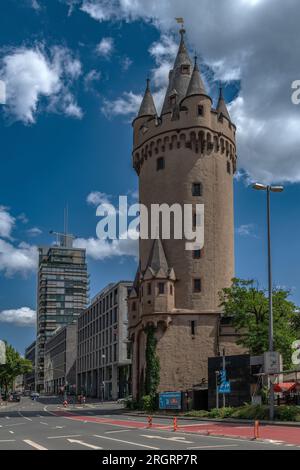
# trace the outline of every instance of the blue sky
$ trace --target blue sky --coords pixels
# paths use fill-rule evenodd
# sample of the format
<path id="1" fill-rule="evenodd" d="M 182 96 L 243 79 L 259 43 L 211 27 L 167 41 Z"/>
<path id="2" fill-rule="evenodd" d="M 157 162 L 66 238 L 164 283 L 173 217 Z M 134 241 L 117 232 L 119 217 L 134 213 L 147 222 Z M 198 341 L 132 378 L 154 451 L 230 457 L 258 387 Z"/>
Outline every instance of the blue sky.
<path id="1" fill-rule="evenodd" d="M 160 103 L 166 81 L 166 72 L 172 62 L 178 41 L 177 26 L 172 18 L 184 15 L 176 0 L 171 11 L 168 1 L 157 2 L 157 13 L 152 12 L 143 0 L 135 2 L 90 0 L 5 0 L 0 3 L 0 17 L 4 19 L 0 32 L 0 75 L 7 83 L 7 105 L 0 110 L 0 337 L 6 339 L 21 351 L 34 339 L 35 330 L 32 325 L 36 301 L 36 246 L 53 242 L 48 230 L 63 230 L 63 207 L 68 203 L 70 229 L 88 250 L 88 267 L 91 278 L 91 297 L 109 282 L 133 278 L 136 267 L 133 246 L 125 245 L 113 253 L 96 240 L 96 208 L 89 200 L 107 200 L 115 203 L 118 195 L 128 194 L 133 201 L 137 186 L 137 179 L 131 165 L 132 128 L 131 122 L 145 87 L 145 77 L 151 75 L 155 99 Z M 294 66 L 293 48 L 289 51 L 270 51 L 265 43 L 276 44 L 277 37 L 262 36 L 270 20 L 264 13 L 269 0 L 253 2 L 242 0 L 244 15 L 228 0 L 227 6 L 242 28 L 233 31 L 229 24 L 215 38 L 218 26 L 217 3 L 203 0 L 197 8 L 190 0 L 186 6 L 186 25 L 191 56 L 196 48 L 201 60 L 204 77 L 214 99 L 220 82 L 224 84 L 226 100 L 231 103 L 231 112 L 240 129 L 239 153 L 241 170 L 247 171 L 235 181 L 236 271 L 238 277 L 257 279 L 261 285 L 267 285 L 266 255 L 265 198 L 263 193 L 255 192 L 246 184 L 253 179 L 282 182 L 286 185 L 285 193 L 272 195 L 272 219 L 274 283 L 292 288 L 292 298 L 300 304 L 299 249 L 300 221 L 299 217 L 300 175 L 299 137 L 300 109 L 290 103 L 290 82 L 300 77 Z M 273 27 L 282 38 L 280 2 L 272 15 Z M 205 19 L 205 13 L 213 18 L 200 34 L 195 24 L 197 15 Z M 287 39 L 297 41 L 292 19 L 286 30 Z M 285 71 L 277 76 L 280 57 Z M 248 53 L 246 43 L 256 52 L 255 57 Z M 268 89 L 262 77 L 274 82 Z M 247 15 L 249 30 L 242 27 Z M 280 109 L 281 120 L 273 120 Z M 287 128 L 278 126 L 283 119 Z M 240 39 L 240 47 L 235 43 L 236 37 Z"/>

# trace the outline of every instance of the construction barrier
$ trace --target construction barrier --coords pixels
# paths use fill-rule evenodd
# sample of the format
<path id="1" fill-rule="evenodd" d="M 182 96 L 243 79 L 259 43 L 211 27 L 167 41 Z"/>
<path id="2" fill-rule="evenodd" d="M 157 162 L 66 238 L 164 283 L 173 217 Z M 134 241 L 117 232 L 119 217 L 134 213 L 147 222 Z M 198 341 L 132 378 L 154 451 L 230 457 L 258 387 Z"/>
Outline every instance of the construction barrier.
<path id="1" fill-rule="evenodd" d="M 148 418 L 148 428 L 152 428 L 152 418 L 150 415 Z"/>
<path id="2" fill-rule="evenodd" d="M 258 439 L 259 437 L 259 422 L 257 419 L 254 424 L 254 439 Z"/>
<path id="3" fill-rule="evenodd" d="M 177 417 L 174 417 L 173 420 L 173 431 L 176 432 L 178 428 L 177 421 Z"/>

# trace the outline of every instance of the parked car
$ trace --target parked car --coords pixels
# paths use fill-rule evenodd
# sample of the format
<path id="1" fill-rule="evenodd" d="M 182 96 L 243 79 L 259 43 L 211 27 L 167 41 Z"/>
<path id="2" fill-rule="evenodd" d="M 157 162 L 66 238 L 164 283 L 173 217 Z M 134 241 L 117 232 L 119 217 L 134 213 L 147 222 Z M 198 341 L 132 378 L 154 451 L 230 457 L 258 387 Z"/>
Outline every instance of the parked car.
<path id="1" fill-rule="evenodd" d="M 19 393 L 15 392 L 14 392 L 10 394 L 9 399 L 10 402 L 20 402 L 21 398 Z"/>
<path id="2" fill-rule="evenodd" d="M 32 392 L 31 395 L 30 394 L 32 400 L 36 400 L 40 396 L 38 392 Z"/>

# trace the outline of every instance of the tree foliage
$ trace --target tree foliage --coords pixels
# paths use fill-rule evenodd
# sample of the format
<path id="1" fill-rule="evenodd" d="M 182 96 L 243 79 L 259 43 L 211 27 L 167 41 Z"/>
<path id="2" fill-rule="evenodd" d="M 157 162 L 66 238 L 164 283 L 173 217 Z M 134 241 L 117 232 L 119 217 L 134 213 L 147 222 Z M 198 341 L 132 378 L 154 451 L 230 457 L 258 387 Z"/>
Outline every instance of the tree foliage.
<path id="1" fill-rule="evenodd" d="M 18 376 L 31 371 L 32 369 L 32 364 L 30 361 L 23 358 L 21 356 L 14 348 L 6 343 L 6 364 L 0 366 L 0 387 L 5 389 L 6 393 L 9 388 L 13 386 L 14 381 Z"/>
<path id="2" fill-rule="evenodd" d="M 145 387 L 145 391 L 146 395 L 154 396 L 156 394 L 157 390 L 160 380 L 160 368 L 159 359 L 156 353 L 156 347 L 157 341 L 155 337 L 155 330 L 154 326 L 148 326 L 145 332 L 147 336 L 146 351 L 146 368 Z"/>
<path id="3" fill-rule="evenodd" d="M 260 289 L 252 279 L 248 281 L 235 278 L 232 283 L 232 287 L 223 289 L 220 294 L 221 306 L 223 307 L 224 315 L 232 318 L 233 325 L 242 336 L 237 343 L 249 350 L 250 354 L 256 355 L 260 355 L 269 350 L 268 342 L 269 312 L 268 296 L 266 290 Z M 289 300 L 290 292 L 282 288 L 273 288 L 273 295 L 274 338 L 274 349 L 282 354 L 285 367 L 291 366 L 292 346 L 293 341 L 300 338 L 300 317 L 299 310 L 293 302 Z"/>

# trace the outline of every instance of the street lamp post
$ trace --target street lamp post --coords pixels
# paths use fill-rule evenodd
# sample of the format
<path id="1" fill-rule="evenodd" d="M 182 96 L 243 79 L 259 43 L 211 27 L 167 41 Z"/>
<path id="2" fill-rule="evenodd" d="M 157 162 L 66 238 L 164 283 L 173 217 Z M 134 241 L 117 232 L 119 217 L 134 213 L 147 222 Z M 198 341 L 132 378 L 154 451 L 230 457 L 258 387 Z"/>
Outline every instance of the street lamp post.
<path id="1" fill-rule="evenodd" d="M 266 185 L 258 183 L 253 184 L 253 189 L 262 191 L 266 191 L 267 197 L 267 229 L 268 251 L 268 289 L 269 311 L 269 352 L 274 352 L 274 333 L 273 310 L 272 287 L 272 267 L 271 244 L 271 229 L 270 206 L 270 196 L 271 192 L 275 192 L 279 193 L 284 191 L 284 186 L 278 186 Z M 270 383 L 270 420 L 274 420 L 274 386 L 272 380 Z"/>

